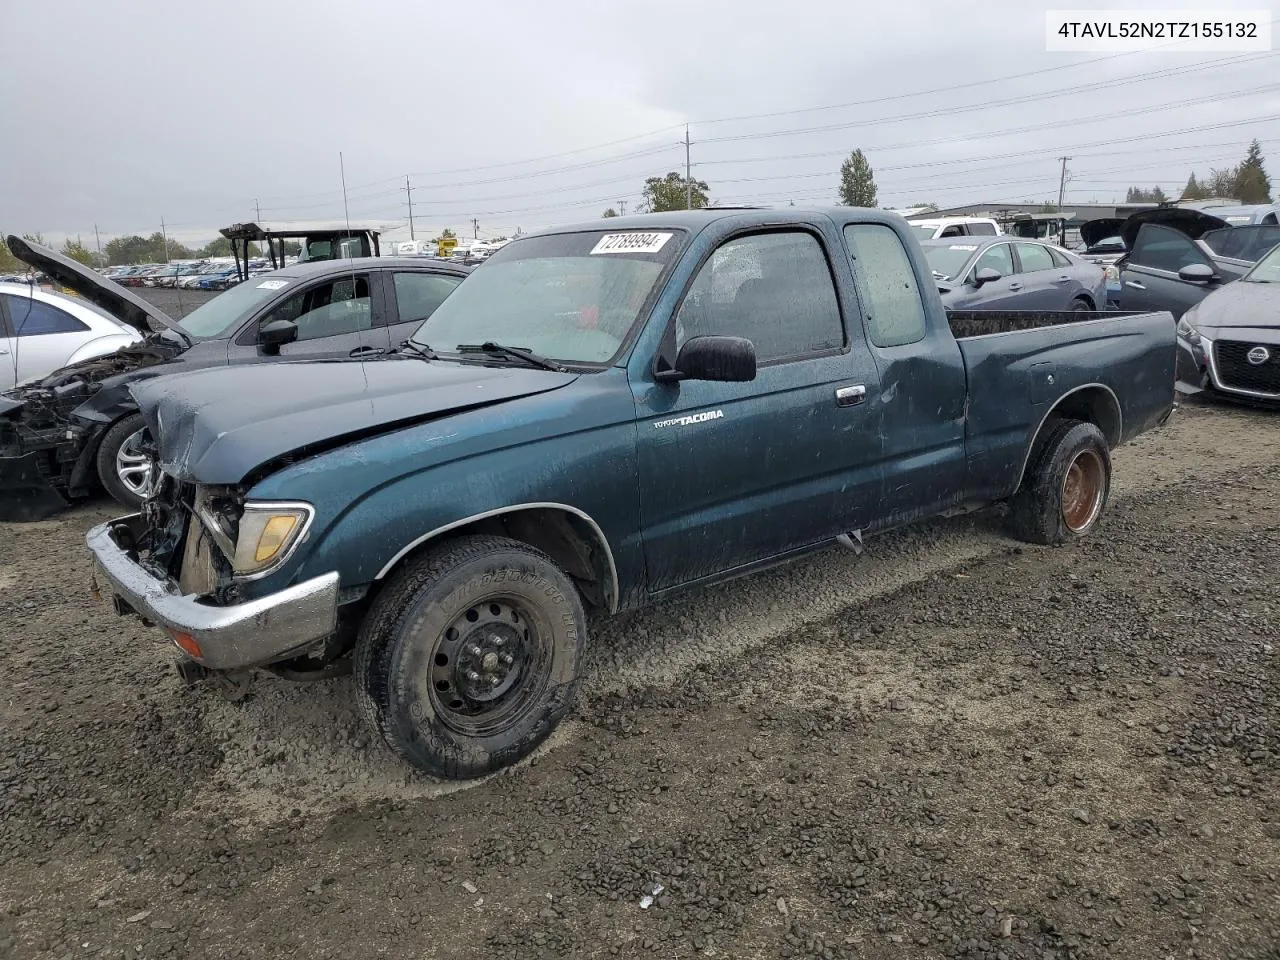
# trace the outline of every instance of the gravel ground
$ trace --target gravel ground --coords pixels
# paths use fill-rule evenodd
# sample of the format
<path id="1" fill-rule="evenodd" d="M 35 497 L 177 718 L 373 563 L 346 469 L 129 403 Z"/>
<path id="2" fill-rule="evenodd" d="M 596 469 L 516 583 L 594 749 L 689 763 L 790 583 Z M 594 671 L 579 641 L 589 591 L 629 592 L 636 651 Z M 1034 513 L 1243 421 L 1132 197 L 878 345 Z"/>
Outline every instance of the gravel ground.
<path id="1" fill-rule="evenodd" d="M 862 558 L 838 550 L 597 626 L 579 710 L 532 761 L 475 785 L 440 785 L 409 774 L 355 722 L 347 679 L 300 687 L 267 677 L 243 703 L 179 686 L 165 642 L 89 599 L 83 531 L 114 508 L 99 502 L 43 524 L 0 526 L 0 667 L 9 682 L 0 704 L 0 957 L 538 957 L 1093 958 L 1280 958 L 1280 421 L 1270 414 L 1190 404 L 1164 428 L 1117 452 L 1115 500 L 1098 535 L 1068 549 L 1035 549 L 1007 540 L 993 514 L 937 523 L 870 541 Z M 654 882 L 663 886 L 646 910 L 640 900 Z"/>

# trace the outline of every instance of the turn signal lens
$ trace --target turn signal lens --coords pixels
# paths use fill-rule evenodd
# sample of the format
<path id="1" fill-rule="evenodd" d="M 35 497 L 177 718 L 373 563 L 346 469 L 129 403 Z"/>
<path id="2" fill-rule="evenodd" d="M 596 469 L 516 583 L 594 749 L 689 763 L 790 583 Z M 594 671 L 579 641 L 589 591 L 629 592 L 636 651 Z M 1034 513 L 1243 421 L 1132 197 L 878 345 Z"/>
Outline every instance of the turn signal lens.
<path id="1" fill-rule="evenodd" d="M 255 562 L 264 563 L 274 558 L 282 549 L 288 541 L 291 533 L 297 524 L 297 517 L 290 515 L 277 515 L 270 518 L 259 538 L 254 556 Z"/>
<path id="2" fill-rule="evenodd" d="M 309 504 L 297 502 L 280 503 L 262 502 L 249 502 L 245 507 L 239 522 L 234 551 L 233 568 L 236 575 L 243 576 L 260 573 L 285 559 L 299 538 L 305 535 L 313 511 Z"/>

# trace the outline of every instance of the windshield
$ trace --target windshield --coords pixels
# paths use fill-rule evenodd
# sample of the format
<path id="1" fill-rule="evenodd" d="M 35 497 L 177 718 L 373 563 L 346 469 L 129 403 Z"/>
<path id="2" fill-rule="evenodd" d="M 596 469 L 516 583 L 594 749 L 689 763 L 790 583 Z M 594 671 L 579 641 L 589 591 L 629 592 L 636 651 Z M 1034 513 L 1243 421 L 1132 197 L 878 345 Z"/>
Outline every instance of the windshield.
<path id="1" fill-rule="evenodd" d="M 1241 279 L 1250 282 L 1280 283 L 1280 243 L 1267 254 L 1257 262 L 1253 268 Z"/>
<path id="2" fill-rule="evenodd" d="M 924 247 L 925 256 L 936 278 L 949 280 L 958 275 L 978 248 L 975 244 L 951 244 L 949 245 L 931 245 Z"/>
<path id="3" fill-rule="evenodd" d="M 526 349 L 559 361 L 599 364 L 608 362 L 619 352 L 645 303 L 682 244 L 683 235 L 674 231 L 591 232 L 532 237 L 508 244 L 488 258 L 484 267 L 467 278 L 414 333 L 412 341 L 441 353 L 455 353 L 460 345 L 489 342 Z"/>
<path id="4" fill-rule="evenodd" d="M 220 294 L 186 315 L 178 324 L 183 331 L 196 338 L 216 338 L 230 336 L 239 326 L 245 315 L 273 297 L 282 289 L 293 284 L 293 280 L 281 277 L 264 278 L 242 283 Z"/>
<path id="5" fill-rule="evenodd" d="M 932 239 L 937 228 L 935 226 L 922 224 L 909 224 L 910 229 L 917 239 L 923 240 L 926 239 Z"/>

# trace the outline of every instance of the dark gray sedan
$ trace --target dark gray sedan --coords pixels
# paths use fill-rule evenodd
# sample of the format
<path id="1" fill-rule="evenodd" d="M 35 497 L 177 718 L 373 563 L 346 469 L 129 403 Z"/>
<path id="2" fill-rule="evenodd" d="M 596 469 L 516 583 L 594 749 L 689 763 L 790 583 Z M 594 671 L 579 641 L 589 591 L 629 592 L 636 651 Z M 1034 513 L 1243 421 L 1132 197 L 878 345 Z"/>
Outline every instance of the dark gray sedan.
<path id="1" fill-rule="evenodd" d="M 1100 266 L 1088 263 L 1051 244 L 1002 235 L 993 237 L 970 237 L 922 242 L 922 246 L 938 286 L 945 308 L 953 310 L 997 309 L 1004 310 L 1090 311 L 1107 309 L 1106 274 Z"/>

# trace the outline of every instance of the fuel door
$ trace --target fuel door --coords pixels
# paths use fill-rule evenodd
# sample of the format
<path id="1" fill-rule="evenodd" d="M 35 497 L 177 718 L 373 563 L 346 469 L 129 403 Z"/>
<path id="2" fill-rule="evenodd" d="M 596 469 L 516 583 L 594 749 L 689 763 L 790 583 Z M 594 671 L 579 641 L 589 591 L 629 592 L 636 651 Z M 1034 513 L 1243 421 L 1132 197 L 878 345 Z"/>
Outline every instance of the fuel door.
<path id="1" fill-rule="evenodd" d="M 1058 380 L 1055 363 L 1050 362 L 1040 362 L 1030 365 L 1031 385 L 1031 396 L 1033 404 L 1038 405 L 1046 403 L 1058 395 Z"/>

